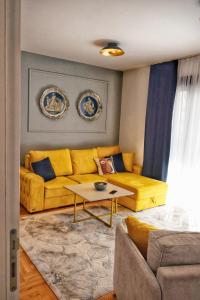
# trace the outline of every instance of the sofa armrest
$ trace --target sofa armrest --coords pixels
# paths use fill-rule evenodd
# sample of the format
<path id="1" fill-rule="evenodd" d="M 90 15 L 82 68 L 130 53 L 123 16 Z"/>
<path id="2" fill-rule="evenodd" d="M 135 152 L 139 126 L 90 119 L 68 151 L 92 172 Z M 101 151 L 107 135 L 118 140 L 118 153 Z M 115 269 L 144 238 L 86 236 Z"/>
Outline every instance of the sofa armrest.
<path id="1" fill-rule="evenodd" d="M 157 272 L 157 278 L 160 284 L 162 295 L 162 300 L 179 300 L 177 299 L 186 300 L 200 300 L 200 265 L 181 265 L 183 266 L 178 266 L 160 267 Z"/>
<path id="2" fill-rule="evenodd" d="M 140 175 L 141 175 L 142 171 L 142 166 L 134 164 L 133 167 L 133 173 Z"/>
<path id="3" fill-rule="evenodd" d="M 33 212 L 40 211 L 44 209 L 44 182 L 43 178 L 27 169 L 23 167 L 20 167 L 20 201 L 23 206 L 30 212 L 32 213 Z"/>
<path id="4" fill-rule="evenodd" d="M 116 294 L 118 300 L 135 300 L 133 299 L 142 300 L 161 300 L 161 293 L 159 285 L 156 278 L 138 249 L 123 228 L 122 225 L 118 225 L 116 231 L 115 255 L 114 270 L 114 291 Z"/>

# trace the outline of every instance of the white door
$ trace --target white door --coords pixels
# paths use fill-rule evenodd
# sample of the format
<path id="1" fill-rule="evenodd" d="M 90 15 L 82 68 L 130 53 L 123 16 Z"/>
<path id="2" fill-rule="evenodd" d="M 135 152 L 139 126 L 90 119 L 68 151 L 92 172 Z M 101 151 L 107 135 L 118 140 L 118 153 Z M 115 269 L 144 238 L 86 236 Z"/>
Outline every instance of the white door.
<path id="1" fill-rule="evenodd" d="M 14 239 L 18 236 L 19 208 L 19 166 L 20 132 L 19 128 L 20 120 L 20 57 L 20 0 L 0 0 L 0 300 L 18 300 L 18 294 L 19 284 L 18 277 L 18 254 L 16 250 L 18 241 Z M 12 242 L 11 233 L 13 233 L 14 240 Z"/>

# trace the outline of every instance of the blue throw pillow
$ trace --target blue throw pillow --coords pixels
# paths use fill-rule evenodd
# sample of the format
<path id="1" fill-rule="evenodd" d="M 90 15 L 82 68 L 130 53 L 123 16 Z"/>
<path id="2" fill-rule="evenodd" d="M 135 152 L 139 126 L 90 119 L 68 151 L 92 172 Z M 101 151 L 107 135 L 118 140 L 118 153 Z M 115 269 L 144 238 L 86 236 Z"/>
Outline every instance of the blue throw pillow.
<path id="1" fill-rule="evenodd" d="M 52 166 L 49 158 L 48 157 L 44 159 L 36 162 L 31 163 L 33 171 L 38 175 L 44 178 L 44 181 L 48 181 L 52 179 L 56 178 L 56 176 L 54 170 Z"/>
<path id="2" fill-rule="evenodd" d="M 116 172 L 126 172 L 126 171 L 123 160 L 122 153 L 118 153 L 120 154 L 116 154 L 112 156 L 112 158 Z"/>

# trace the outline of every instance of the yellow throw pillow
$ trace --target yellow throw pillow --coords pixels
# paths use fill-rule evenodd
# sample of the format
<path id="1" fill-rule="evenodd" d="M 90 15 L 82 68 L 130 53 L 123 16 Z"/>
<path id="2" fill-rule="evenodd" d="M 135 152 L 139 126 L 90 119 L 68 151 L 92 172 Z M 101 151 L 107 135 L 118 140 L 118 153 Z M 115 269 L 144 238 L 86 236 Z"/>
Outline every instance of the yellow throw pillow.
<path id="1" fill-rule="evenodd" d="M 94 147 L 93 149 L 74 150 L 71 150 L 71 157 L 73 169 L 74 174 L 85 174 L 96 173 L 97 171 L 97 166 L 94 160 L 97 156 L 97 151 Z"/>
<path id="2" fill-rule="evenodd" d="M 53 168 L 56 175 L 56 176 L 71 175 L 72 175 L 72 167 L 70 153 L 69 149 L 60 149 L 56 150 L 38 151 L 31 151 L 29 152 L 30 156 L 30 160 L 31 164 L 33 162 L 39 161 L 47 157 L 49 157 L 51 163 Z"/>
<path id="3" fill-rule="evenodd" d="M 132 151 L 131 153 L 122 153 L 123 160 L 125 168 L 128 172 L 133 172 L 133 168 L 135 155 Z"/>
<path id="4" fill-rule="evenodd" d="M 102 158 L 112 156 L 112 155 L 120 153 L 120 149 L 119 145 L 114 145 L 116 146 L 97 147 L 97 153 L 99 158 Z"/>
<path id="5" fill-rule="evenodd" d="M 149 233 L 152 231 L 159 230 L 159 229 L 152 225 L 150 225 L 146 223 L 144 223 L 137 219 L 131 216 L 128 216 L 125 220 L 127 226 L 128 232 L 128 234 L 138 248 L 141 253 L 144 257 L 146 260 L 147 255 L 148 241 Z"/>

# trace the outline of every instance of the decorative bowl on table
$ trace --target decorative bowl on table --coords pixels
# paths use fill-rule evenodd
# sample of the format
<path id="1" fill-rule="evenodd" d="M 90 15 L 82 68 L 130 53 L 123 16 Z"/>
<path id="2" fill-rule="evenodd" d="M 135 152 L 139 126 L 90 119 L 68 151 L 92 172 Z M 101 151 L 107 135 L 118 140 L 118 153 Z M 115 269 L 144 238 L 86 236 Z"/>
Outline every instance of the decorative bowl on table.
<path id="1" fill-rule="evenodd" d="M 106 190 L 107 187 L 107 183 L 105 182 L 96 182 L 95 181 L 94 186 L 97 191 L 102 191 Z"/>

